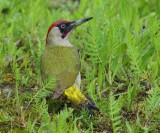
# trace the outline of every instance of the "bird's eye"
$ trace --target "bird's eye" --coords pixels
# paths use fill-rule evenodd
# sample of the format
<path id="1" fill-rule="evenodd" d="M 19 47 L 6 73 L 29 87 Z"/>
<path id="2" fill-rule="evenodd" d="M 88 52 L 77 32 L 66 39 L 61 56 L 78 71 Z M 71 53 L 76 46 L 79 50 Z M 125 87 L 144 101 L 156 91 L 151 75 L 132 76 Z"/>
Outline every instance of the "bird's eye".
<path id="1" fill-rule="evenodd" d="M 59 26 L 63 29 L 67 28 L 66 27 L 66 25 L 64 24 L 62 24 Z"/>

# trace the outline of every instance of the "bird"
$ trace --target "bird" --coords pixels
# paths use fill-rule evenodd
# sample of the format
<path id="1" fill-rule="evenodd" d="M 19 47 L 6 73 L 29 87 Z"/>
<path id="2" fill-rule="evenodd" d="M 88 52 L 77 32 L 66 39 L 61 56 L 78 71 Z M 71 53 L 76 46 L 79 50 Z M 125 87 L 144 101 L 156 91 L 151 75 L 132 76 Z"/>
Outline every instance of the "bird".
<path id="1" fill-rule="evenodd" d="M 99 111 L 99 108 L 88 98 L 84 95 L 82 93 L 80 90 L 81 82 L 81 77 L 80 70 L 81 62 L 79 52 L 77 48 L 69 42 L 69 37 L 74 29 L 80 25 L 92 19 L 92 17 L 87 17 L 89 18 L 86 18 L 74 21 L 62 20 L 57 21 L 52 24 L 51 25 L 48 30 L 46 38 L 46 44 L 41 56 L 41 72 L 42 80 L 45 80 L 50 78 L 51 77 L 55 77 L 56 79 L 56 87 L 52 88 L 51 89 L 53 93 L 53 99 L 57 99 L 62 96 L 67 98 L 67 100 L 69 100 L 73 106 L 80 108 L 84 108 L 88 110 L 91 115 L 93 115 L 95 110 Z"/>

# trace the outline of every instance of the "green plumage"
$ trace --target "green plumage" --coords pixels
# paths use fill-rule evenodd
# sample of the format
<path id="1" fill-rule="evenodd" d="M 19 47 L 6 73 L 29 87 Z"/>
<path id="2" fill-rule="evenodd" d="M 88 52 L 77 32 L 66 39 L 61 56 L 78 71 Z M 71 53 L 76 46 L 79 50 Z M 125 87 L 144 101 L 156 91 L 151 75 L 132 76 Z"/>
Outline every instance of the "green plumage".
<path id="1" fill-rule="evenodd" d="M 57 85 L 56 88 L 52 88 L 54 95 L 55 98 L 59 97 L 63 92 L 66 89 L 72 86 L 73 85 L 80 70 L 80 59 L 78 51 L 75 47 L 57 46 L 46 46 L 46 47 L 43 53 L 42 52 L 41 63 L 41 71 L 42 79 L 44 80 L 49 78 L 55 76 L 57 81 Z"/>

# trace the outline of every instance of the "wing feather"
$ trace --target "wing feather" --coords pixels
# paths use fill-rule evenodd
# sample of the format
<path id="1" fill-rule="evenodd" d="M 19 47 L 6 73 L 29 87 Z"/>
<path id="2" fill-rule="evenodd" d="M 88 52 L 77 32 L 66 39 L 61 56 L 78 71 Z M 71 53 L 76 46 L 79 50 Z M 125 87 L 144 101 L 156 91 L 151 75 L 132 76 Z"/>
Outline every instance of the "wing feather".
<path id="1" fill-rule="evenodd" d="M 57 80 L 57 87 L 52 90 L 55 91 L 63 91 L 67 88 L 73 85 L 80 70 L 80 59 L 78 51 L 75 47 L 56 46 L 47 46 L 43 53 L 42 52 L 41 61 L 41 71 L 42 79 L 44 80 L 49 78 L 50 77 L 55 76 Z"/>

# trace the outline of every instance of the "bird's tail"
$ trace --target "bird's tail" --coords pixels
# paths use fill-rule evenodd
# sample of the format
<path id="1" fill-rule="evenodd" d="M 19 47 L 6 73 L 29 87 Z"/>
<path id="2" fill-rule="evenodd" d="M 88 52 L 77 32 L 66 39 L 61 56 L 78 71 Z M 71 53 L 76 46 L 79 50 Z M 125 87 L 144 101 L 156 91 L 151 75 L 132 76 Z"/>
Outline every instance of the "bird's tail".
<path id="1" fill-rule="evenodd" d="M 92 103 L 90 99 L 85 97 L 81 92 L 78 86 L 74 85 L 73 86 L 69 88 L 64 91 L 64 95 L 66 96 L 69 101 L 71 101 L 72 104 L 77 107 L 77 106 L 86 108 L 89 112 L 92 116 L 94 114 L 93 110 L 95 110 L 99 111 L 98 106 L 97 108 L 93 102 Z"/>

